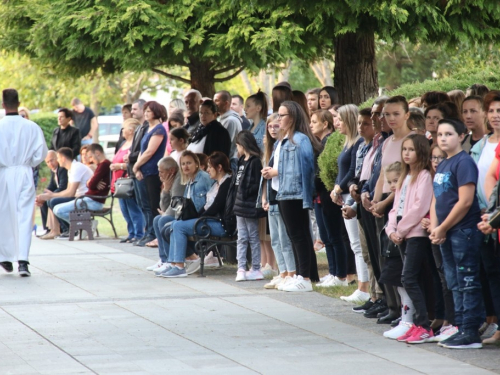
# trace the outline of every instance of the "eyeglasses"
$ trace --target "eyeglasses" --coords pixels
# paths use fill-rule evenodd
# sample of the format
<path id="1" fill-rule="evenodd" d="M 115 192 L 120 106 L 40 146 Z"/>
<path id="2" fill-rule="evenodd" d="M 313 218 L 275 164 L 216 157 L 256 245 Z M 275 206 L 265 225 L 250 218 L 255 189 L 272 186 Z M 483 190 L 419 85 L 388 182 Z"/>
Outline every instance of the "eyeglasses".
<path id="1" fill-rule="evenodd" d="M 444 157 L 440 157 L 432 156 L 431 158 L 430 156 L 430 160 L 433 162 L 435 162 L 439 163 L 445 159 Z"/>
<path id="2" fill-rule="evenodd" d="M 268 129 L 275 129 L 275 130 L 280 128 L 280 125 L 278 124 L 276 125 L 268 125 Z"/>
<path id="3" fill-rule="evenodd" d="M 277 116 L 278 120 L 280 120 L 284 117 L 289 116 L 289 114 L 278 114 Z"/>

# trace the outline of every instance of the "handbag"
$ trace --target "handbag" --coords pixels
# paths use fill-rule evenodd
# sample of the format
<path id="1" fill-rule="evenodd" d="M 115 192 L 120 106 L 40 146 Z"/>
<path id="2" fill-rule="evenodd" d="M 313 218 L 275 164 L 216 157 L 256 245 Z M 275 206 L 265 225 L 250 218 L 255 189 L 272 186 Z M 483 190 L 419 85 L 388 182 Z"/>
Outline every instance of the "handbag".
<path id="1" fill-rule="evenodd" d="M 175 219 L 178 220 L 183 220 L 183 221 L 192 219 L 200 217 L 193 202 L 190 198 L 186 198 L 182 196 L 174 196 L 171 200 L 171 207 L 175 212 Z"/>
<path id="2" fill-rule="evenodd" d="M 118 178 L 115 182 L 115 190 L 114 197 L 120 199 L 126 199 L 133 198 L 134 196 L 134 189 L 133 178 L 127 177 L 123 177 L 125 178 Z"/>
<path id="3" fill-rule="evenodd" d="M 496 229 L 500 229 L 500 208 L 497 208 L 494 212 L 490 214 L 489 220 L 488 224 L 493 228 Z"/>

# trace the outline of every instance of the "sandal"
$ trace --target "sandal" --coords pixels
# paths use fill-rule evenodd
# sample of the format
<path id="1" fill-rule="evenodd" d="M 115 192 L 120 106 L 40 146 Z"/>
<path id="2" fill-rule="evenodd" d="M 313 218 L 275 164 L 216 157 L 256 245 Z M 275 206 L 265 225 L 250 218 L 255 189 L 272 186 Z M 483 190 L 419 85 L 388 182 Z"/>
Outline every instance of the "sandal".
<path id="1" fill-rule="evenodd" d="M 155 239 L 151 241 L 146 244 L 147 247 L 154 248 L 158 247 L 158 241 L 159 240 Z"/>

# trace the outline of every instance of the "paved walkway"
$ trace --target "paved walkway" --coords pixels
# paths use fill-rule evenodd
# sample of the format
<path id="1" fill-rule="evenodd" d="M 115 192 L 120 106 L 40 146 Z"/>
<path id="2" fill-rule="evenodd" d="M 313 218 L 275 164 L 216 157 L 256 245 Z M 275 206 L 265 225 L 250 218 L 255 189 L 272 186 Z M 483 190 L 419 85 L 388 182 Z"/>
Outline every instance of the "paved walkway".
<path id="1" fill-rule="evenodd" d="M 213 276 L 203 279 L 193 276 L 182 279 L 168 280 L 154 277 L 144 269 L 156 258 L 153 250 L 135 248 L 110 241 L 88 242 L 43 241 L 35 239 L 32 247 L 31 268 L 33 277 L 21 279 L 17 274 L 0 274 L 0 374 L 208 374 L 384 374 L 449 374 L 472 375 L 493 374 L 487 368 L 499 371 L 499 348 L 489 348 L 478 351 L 463 351 L 459 354 L 433 345 L 411 346 L 384 339 L 379 333 L 384 329 L 351 312 L 347 303 L 315 293 L 297 294 L 263 290 L 261 282 L 235 284 L 233 276 L 215 275 L 216 271 L 209 271 Z"/>

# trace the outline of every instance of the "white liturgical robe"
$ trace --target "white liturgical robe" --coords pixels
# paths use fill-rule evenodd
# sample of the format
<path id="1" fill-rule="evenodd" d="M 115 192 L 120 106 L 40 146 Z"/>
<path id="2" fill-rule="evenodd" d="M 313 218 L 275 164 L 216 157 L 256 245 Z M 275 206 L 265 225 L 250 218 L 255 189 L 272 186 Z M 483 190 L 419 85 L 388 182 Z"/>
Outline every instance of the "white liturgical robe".
<path id="1" fill-rule="evenodd" d="M 25 119 L 18 115 L 7 114 L 0 122 L 0 261 L 16 262 L 20 260 L 28 261 L 29 249 L 31 244 L 32 218 L 36 194 L 34 184 L 32 168 L 37 166 L 45 159 L 47 152 L 47 147 L 42 130 L 36 123 Z"/>

